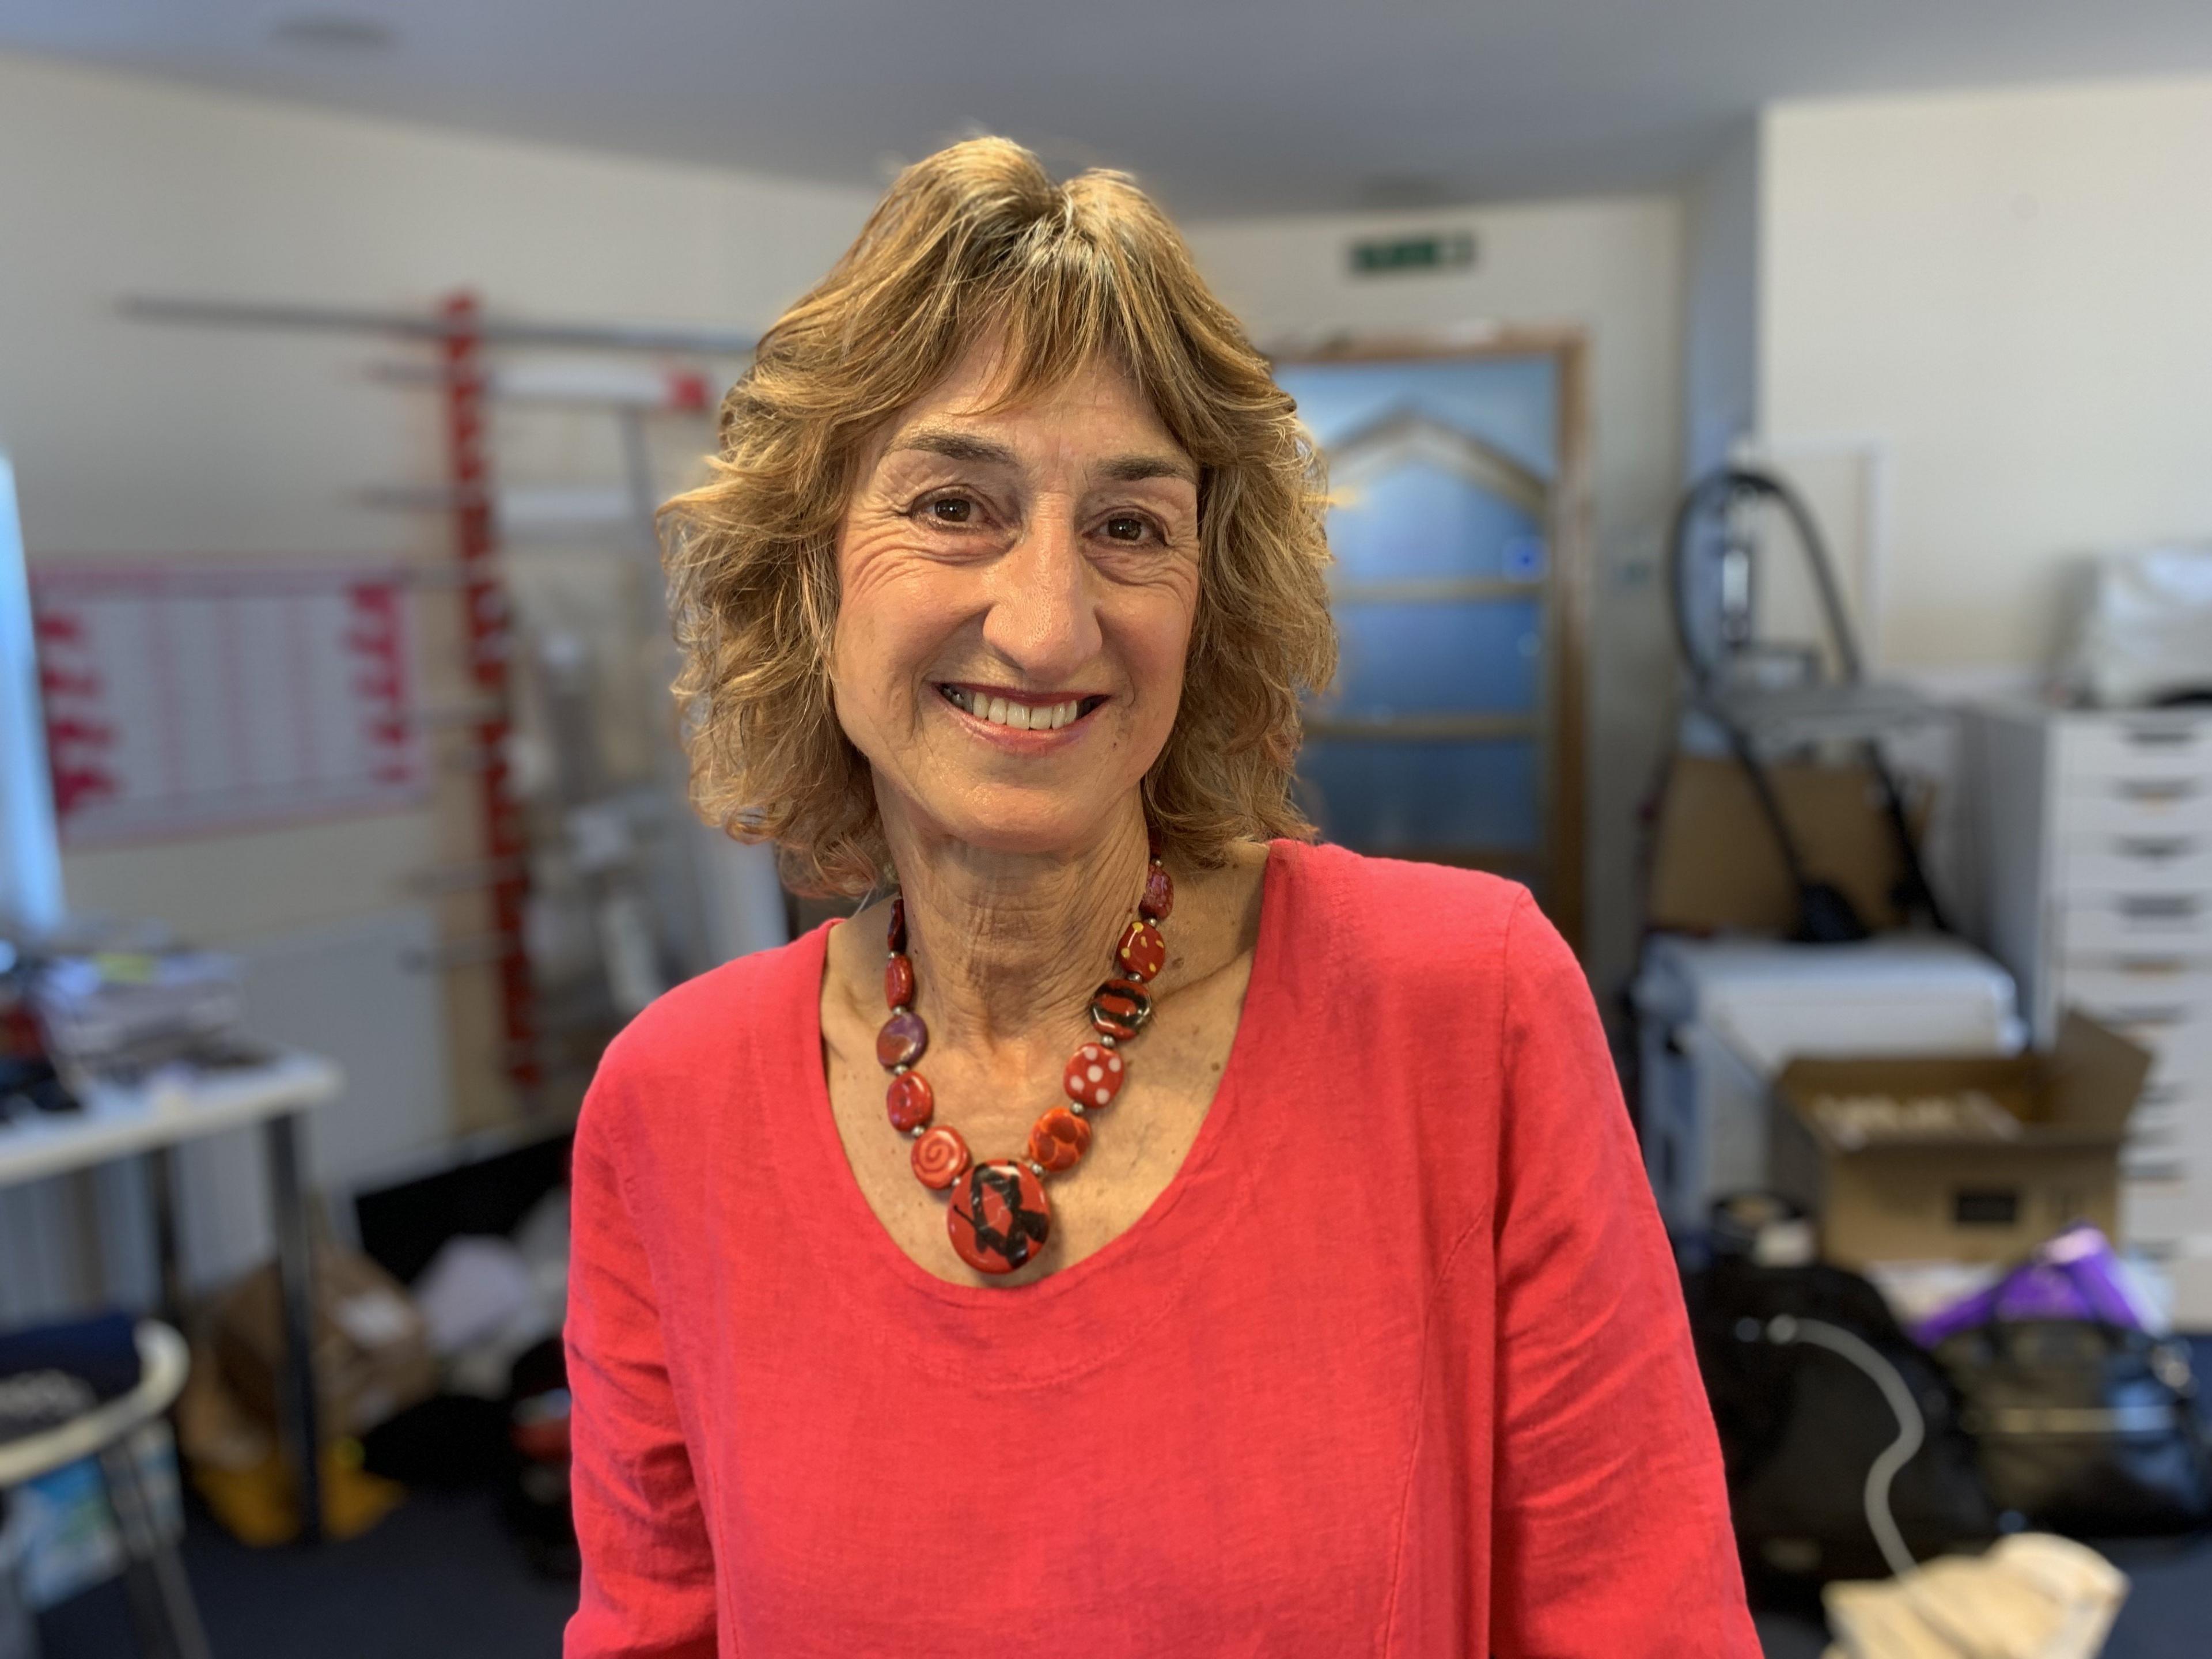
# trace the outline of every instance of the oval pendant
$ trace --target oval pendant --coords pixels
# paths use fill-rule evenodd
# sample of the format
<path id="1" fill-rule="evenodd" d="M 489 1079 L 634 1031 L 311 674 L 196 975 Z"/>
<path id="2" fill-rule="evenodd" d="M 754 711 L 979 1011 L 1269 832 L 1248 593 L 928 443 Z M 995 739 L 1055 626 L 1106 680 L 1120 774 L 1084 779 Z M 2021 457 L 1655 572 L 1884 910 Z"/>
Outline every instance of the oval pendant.
<path id="1" fill-rule="evenodd" d="M 1050 1227 L 1050 1209 L 1042 1184 L 1024 1164 L 1008 1160 L 978 1164 L 955 1184 L 946 1221 L 952 1247 L 962 1260 L 980 1272 L 994 1274 L 1010 1273 L 1024 1265 L 1045 1243 Z"/>

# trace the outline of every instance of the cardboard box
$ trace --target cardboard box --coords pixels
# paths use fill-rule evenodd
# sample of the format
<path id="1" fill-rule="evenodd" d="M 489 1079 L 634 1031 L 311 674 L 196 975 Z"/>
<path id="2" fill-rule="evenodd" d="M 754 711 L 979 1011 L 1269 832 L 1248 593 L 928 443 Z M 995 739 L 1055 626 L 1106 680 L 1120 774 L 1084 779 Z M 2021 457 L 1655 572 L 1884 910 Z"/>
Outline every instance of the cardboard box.
<path id="1" fill-rule="evenodd" d="M 367 1257 L 325 1239 L 315 1249 L 313 1335 L 321 1428 L 325 1437 L 356 1436 L 437 1391 L 439 1374 L 422 1317 L 402 1286 Z M 267 1424 L 276 1423 L 284 1350 L 281 1287 L 274 1263 L 247 1275 L 222 1296 L 212 1311 L 209 1328 L 222 1378 L 242 1404 Z"/>
<path id="2" fill-rule="evenodd" d="M 2086 1219 L 2118 1239 L 2118 1158 L 2130 1114 L 2153 1063 L 2147 1051 L 2086 1016 L 2069 1011 L 2051 1050 L 2005 1058 L 1798 1058 L 1778 1079 L 1770 1152 L 1770 1183 L 1819 1218 L 1823 1258 L 1849 1267 L 1903 1261 L 2004 1261 L 2021 1255 L 2072 1222 Z"/>
<path id="3" fill-rule="evenodd" d="M 1788 935 L 1797 924 L 1798 897 L 1770 823 L 1741 766 L 1731 759 L 1683 755 L 1671 762 L 1656 827 L 1647 908 L 1651 928 L 1698 933 L 1732 931 Z M 1878 931 L 1905 925 L 1892 896 L 1904 874 L 1904 865 L 1877 781 L 1867 769 L 1790 763 L 1767 768 L 1779 805 L 1809 875 L 1841 890 L 1867 926 Z"/>

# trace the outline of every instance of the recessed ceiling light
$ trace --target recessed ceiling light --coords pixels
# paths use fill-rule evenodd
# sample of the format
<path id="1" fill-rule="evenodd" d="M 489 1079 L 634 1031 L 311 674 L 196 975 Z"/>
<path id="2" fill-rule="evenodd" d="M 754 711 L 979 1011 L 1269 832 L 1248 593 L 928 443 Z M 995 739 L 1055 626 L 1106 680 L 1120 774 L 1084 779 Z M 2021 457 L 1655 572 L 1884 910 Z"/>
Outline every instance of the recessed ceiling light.
<path id="1" fill-rule="evenodd" d="M 282 46 L 322 51 L 390 51 L 397 44 L 397 33 L 390 25 L 374 18 L 340 13 L 297 15 L 277 21 L 270 30 L 271 40 Z"/>

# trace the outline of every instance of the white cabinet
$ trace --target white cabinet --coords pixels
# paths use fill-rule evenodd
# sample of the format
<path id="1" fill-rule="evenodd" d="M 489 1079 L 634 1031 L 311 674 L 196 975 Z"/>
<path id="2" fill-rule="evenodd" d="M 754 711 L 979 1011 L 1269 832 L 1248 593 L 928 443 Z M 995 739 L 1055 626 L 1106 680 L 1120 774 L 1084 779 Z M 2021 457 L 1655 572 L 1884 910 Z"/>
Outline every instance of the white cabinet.
<path id="1" fill-rule="evenodd" d="M 2022 706 L 1980 708 L 1968 720 L 1966 788 L 1989 947 L 2014 974 L 2039 1042 L 2049 1040 L 2063 1007 L 2076 1006 L 2140 1041 L 2157 1059 L 2124 1152 L 2122 1216 L 2127 1242 L 2163 1262 L 2173 1276 L 2180 1317 L 2200 1328 L 2212 1324 L 2212 709 L 2069 712 Z"/>

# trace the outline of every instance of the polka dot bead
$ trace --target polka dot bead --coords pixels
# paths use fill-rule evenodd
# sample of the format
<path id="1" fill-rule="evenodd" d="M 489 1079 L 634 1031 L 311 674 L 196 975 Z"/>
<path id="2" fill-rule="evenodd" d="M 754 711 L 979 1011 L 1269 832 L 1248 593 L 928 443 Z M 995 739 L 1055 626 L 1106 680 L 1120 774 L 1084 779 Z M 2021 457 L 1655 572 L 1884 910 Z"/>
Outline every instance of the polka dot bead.
<path id="1" fill-rule="evenodd" d="M 1127 1073 L 1121 1055 L 1097 1043 L 1085 1043 L 1068 1061 L 1063 1079 L 1064 1092 L 1070 1100 L 1086 1110 L 1109 1105 L 1119 1092 Z"/>
<path id="2" fill-rule="evenodd" d="M 1149 920 L 1140 917 L 1130 922 L 1117 945 L 1116 958 L 1129 977 L 1140 982 L 1152 980 L 1164 965 L 1167 952 L 1164 939 L 1157 926 Z"/>

